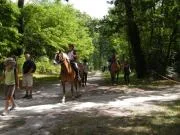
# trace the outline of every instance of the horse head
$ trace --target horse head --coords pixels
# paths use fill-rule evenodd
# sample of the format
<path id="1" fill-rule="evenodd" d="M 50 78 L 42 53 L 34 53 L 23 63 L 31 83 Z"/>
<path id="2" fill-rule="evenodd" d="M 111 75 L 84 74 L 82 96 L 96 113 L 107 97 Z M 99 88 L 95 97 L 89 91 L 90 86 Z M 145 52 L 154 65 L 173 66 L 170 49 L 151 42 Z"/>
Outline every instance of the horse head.
<path id="1" fill-rule="evenodd" d="M 57 52 L 56 53 L 54 59 L 54 64 L 60 64 L 64 61 L 63 57 L 63 53 L 59 51 Z"/>
<path id="2" fill-rule="evenodd" d="M 60 64 L 64 63 L 65 60 L 69 60 L 68 56 L 66 56 L 68 55 L 64 53 L 59 51 L 60 52 L 56 52 L 54 59 L 54 64 Z"/>

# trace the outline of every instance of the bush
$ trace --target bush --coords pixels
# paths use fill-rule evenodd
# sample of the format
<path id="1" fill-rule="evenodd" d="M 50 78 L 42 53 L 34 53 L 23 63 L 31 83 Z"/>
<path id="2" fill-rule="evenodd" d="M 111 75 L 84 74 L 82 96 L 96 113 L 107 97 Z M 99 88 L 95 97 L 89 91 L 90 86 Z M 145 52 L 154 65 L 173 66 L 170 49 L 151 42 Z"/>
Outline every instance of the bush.
<path id="1" fill-rule="evenodd" d="M 43 74 L 41 73 L 46 74 L 55 74 L 59 73 L 60 69 L 60 67 L 59 66 L 55 66 L 51 60 L 48 60 L 50 59 L 45 56 L 41 56 L 43 57 L 40 57 L 36 63 L 37 68 L 36 72 L 40 73 Z"/>

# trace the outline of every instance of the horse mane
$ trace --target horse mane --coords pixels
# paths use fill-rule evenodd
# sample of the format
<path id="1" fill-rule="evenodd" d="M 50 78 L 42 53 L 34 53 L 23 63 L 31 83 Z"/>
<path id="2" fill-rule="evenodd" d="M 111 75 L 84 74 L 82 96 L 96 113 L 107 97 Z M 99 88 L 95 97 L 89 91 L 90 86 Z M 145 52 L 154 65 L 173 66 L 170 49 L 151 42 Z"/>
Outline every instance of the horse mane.
<path id="1" fill-rule="evenodd" d="M 62 52 L 63 57 L 69 61 L 67 62 L 70 62 L 69 55 L 68 57 L 67 53 Z"/>
<path id="2" fill-rule="evenodd" d="M 70 73 L 71 72 L 71 68 L 69 67 L 70 65 L 70 61 L 69 57 L 66 53 L 62 52 L 63 59 L 66 61 L 67 61 L 68 64 L 63 63 L 65 64 L 64 65 L 67 71 L 67 73 Z M 63 71 L 63 68 L 62 69 Z"/>

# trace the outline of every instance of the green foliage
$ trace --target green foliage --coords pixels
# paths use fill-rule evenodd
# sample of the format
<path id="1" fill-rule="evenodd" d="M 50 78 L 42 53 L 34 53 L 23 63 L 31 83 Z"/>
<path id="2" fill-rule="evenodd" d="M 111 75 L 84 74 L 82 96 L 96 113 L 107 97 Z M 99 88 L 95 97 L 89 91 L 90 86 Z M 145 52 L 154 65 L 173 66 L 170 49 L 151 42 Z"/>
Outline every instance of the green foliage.
<path id="1" fill-rule="evenodd" d="M 11 51 L 15 50 L 18 46 L 19 48 L 19 41 L 21 37 L 21 34 L 18 33 L 17 26 L 18 25 L 17 20 L 19 16 L 20 13 L 18 9 L 14 4 L 10 3 L 3 1 L 5 2 L 0 3 L 0 36 L 0 51 L 2 56 L 4 55 L 8 55 Z"/>
<path id="2" fill-rule="evenodd" d="M 178 65 L 179 61 L 177 58 L 177 54 L 179 53 L 179 42 L 178 38 L 179 32 L 178 26 L 179 7 L 180 3 L 176 0 L 169 0 L 171 1 L 164 0 L 160 1 L 160 0 L 144 0 L 140 1 L 132 1 L 132 8 L 134 15 L 134 20 L 137 25 L 140 32 L 141 44 L 145 57 L 149 72 L 153 70 L 159 73 L 164 74 L 166 73 L 166 66 L 172 66 L 176 65 L 176 69 L 179 69 L 177 65 Z M 132 48 L 129 46 L 128 48 L 129 42 L 126 34 L 127 28 L 127 20 L 126 13 L 125 0 L 114 0 L 115 6 L 111 9 L 108 16 L 104 19 L 101 22 L 100 36 L 106 37 L 106 42 L 110 44 L 105 46 L 109 48 L 111 47 L 115 48 L 120 55 L 124 55 L 124 57 L 127 57 L 131 59 L 131 64 L 134 58 L 136 57 L 132 56 Z M 123 43 L 123 46 L 119 45 Z"/>
<path id="3" fill-rule="evenodd" d="M 78 52 L 79 60 L 85 59 L 89 59 L 92 54 L 94 50 L 94 47 L 92 42 L 92 38 L 88 24 L 92 21 L 90 17 L 86 14 L 82 14 L 78 11 L 68 5 L 64 5 L 59 1 L 36 1 L 36 4 L 26 4 L 23 8 L 19 9 L 18 6 L 10 2 L 3 0 L 0 4 L 0 46 L 1 56 L 7 57 L 13 54 L 18 55 L 23 52 L 21 50 L 30 52 L 33 57 L 37 62 L 37 72 L 45 73 L 46 72 L 52 72 L 57 71 L 57 68 L 51 65 L 52 63 L 49 61 L 44 61 L 41 56 L 50 58 L 54 58 L 55 51 L 59 50 L 67 51 L 67 45 L 70 43 L 74 43 Z M 22 17 L 24 21 L 23 24 L 24 33 L 20 34 L 18 31 L 20 21 L 18 20 Z M 24 56 L 20 56 L 18 60 L 19 69 L 21 70 L 24 60 Z"/>
<path id="4" fill-rule="evenodd" d="M 53 65 L 53 62 L 49 60 L 49 58 L 45 56 L 43 56 L 39 58 L 36 63 L 37 69 L 36 73 L 40 73 L 43 74 L 41 73 L 46 74 L 58 74 L 60 71 L 60 66 L 56 65 L 57 66 Z"/>
<path id="5" fill-rule="evenodd" d="M 79 51 L 80 57 L 89 57 L 91 53 L 92 55 L 93 50 L 92 41 L 91 37 L 89 36 L 88 29 L 85 24 L 85 21 L 82 21 L 82 19 L 78 18 L 76 11 L 70 6 L 66 6 L 59 3 L 60 4 L 56 4 L 32 5 L 28 5 L 24 8 L 23 12 L 24 20 L 25 20 L 24 45 L 26 50 L 30 50 L 30 52 L 32 52 L 37 56 L 47 55 L 51 57 L 53 57 L 54 54 L 57 49 L 64 50 L 64 52 L 67 48 L 68 43 L 75 43 L 76 45 L 77 50 Z"/>
<path id="6" fill-rule="evenodd" d="M 60 0 L 45 0 L 33 1 L 33 4 L 26 4 L 23 8 L 19 9 L 18 6 L 7 0 L 0 0 L 0 55 L 7 57 L 11 54 L 23 53 L 20 50 L 29 51 L 37 62 L 38 65 L 37 72 L 47 72 L 56 71 L 56 67 L 52 66 L 50 61 L 44 61 L 44 57 L 53 58 L 56 51 L 59 50 L 66 51 L 68 43 L 74 43 L 78 52 L 80 62 L 84 58 L 88 59 L 89 65 L 95 69 L 98 69 L 102 66 L 106 65 L 112 50 L 116 50 L 117 55 L 122 62 L 125 59 L 131 60 L 131 64 L 136 65 L 138 62 L 133 54 L 133 48 L 129 39 L 128 40 L 127 28 L 128 28 L 126 8 L 125 3 L 128 0 L 113 0 L 115 5 L 109 12 L 107 16 L 100 20 L 94 19 L 93 21 L 87 14 L 83 14 L 76 10 L 70 5 L 63 5 Z M 136 1 L 131 1 L 133 13 L 133 20 L 139 30 L 140 42 L 148 67 L 149 71 L 155 70 L 157 72 L 165 74 L 167 66 L 174 66 L 177 72 L 180 72 L 179 63 L 180 63 L 179 56 L 180 49 L 179 48 L 179 6 L 180 4 L 178 0 L 140 0 L 142 1 L 134 0 Z M 21 34 L 17 31 L 20 24 L 19 18 L 23 18 L 24 22 L 23 25 L 24 33 Z M 21 67 L 24 61 L 23 56 L 19 58 Z M 50 71 L 49 67 L 53 69 Z M 141 67 L 141 64 L 137 65 Z"/>

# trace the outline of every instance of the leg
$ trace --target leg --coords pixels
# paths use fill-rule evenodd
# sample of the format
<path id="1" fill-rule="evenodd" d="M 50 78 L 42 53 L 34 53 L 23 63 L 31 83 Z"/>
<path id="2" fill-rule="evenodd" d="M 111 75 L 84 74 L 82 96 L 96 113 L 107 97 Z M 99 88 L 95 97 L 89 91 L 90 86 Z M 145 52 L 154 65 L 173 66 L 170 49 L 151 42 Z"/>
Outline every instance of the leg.
<path id="1" fill-rule="evenodd" d="M 32 99 L 32 87 L 27 87 L 27 91 L 29 91 L 29 94 L 28 99 Z"/>
<path id="2" fill-rule="evenodd" d="M 113 86 L 114 83 L 114 73 L 111 73 L 111 82 Z"/>
<path id="3" fill-rule="evenodd" d="M 127 83 L 126 74 L 124 72 L 124 79 L 125 83 Z"/>
<path id="4" fill-rule="evenodd" d="M 10 102 L 10 93 L 11 95 L 10 90 L 10 86 L 9 85 L 5 85 L 5 98 L 4 111 L 2 114 L 3 116 L 8 114 L 8 109 Z"/>
<path id="5" fill-rule="evenodd" d="M 27 89 L 29 92 L 29 94 L 28 99 L 32 99 L 32 94 L 33 80 L 33 75 L 32 74 L 28 74 L 27 77 Z"/>
<path id="6" fill-rule="evenodd" d="M 15 94 L 15 90 L 14 92 L 13 96 L 14 100 L 16 98 Z"/>
<path id="7" fill-rule="evenodd" d="M 14 102 L 14 97 L 12 96 L 10 100 L 11 100 L 12 106 L 10 109 L 10 110 L 14 110 L 16 107 L 15 100 Z"/>
<path id="8" fill-rule="evenodd" d="M 84 83 L 86 87 L 87 79 L 87 73 L 84 73 Z"/>
<path id="9" fill-rule="evenodd" d="M 72 81 L 71 83 L 71 89 L 72 99 L 74 99 L 74 95 L 73 86 L 74 85 Z"/>
<path id="10" fill-rule="evenodd" d="M 127 76 L 127 83 L 129 84 L 130 83 L 129 74 Z"/>
<path id="11" fill-rule="evenodd" d="M 78 85 L 79 81 L 75 80 L 74 83 L 74 84 L 76 91 L 76 97 L 78 97 L 78 93 L 77 88 L 78 90 Z M 81 85 L 80 84 L 80 86 L 81 86 Z"/>
<path id="12" fill-rule="evenodd" d="M 73 62 L 71 62 L 71 64 L 73 68 L 76 73 L 76 76 L 78 80 L 82 80 L 81 79 L 79 71 L 77 63 Z"/>
<path id="13" fill-rule="evenodd" d="M 2 115 L 7 115 L 8 113 L 8 109 L 10 101 L 8 98 L 8 96 L 5 101 L 5 105 L 4 112 L 3 111 Z"/>
<path id="14" fill-rule="evenodd" d="M 28 87 L 24 87 L 26 91 L 26 93 L 24 97 L 22 98 L 28 98 L 29 94 Z"/>
<path id="15" fill-rule="evenodd" d="M 27 98 L 28 96 L 28 91 L 27 84 L 28 86 L 27 76 L 25 75 L 23 75 L 22 84 L 23 88 L 25 88 L 26 92 L 25 96 L 22 98 Z"/>
<path id="16" fill-rule="evenodd" d="M 82 83 L 83 88 L 85 85 L 85 73 L 83 71 L 81 81 Z"/>
<path id="17" fill-rule="evenodd" d="M 12 106 L 10 110 L 11 110 L 15 109 L 16 105 L 14 99 L 14 97 L 15 85 L 14 85 L 9 87 L 11 87 L 11 90 L 10 101 L 12 104 Z"/>
<path id="18" fill-rule="evenodd" d="M 117 72 L 116 75 L 116 82 L 118 83 L 119 76 L 119 72 Z"/>
<path id="19" fill-rule="evenodd" d="M 62 82 L 63 92 L 62 103 L 65 103 L 65 82 Z"/>

